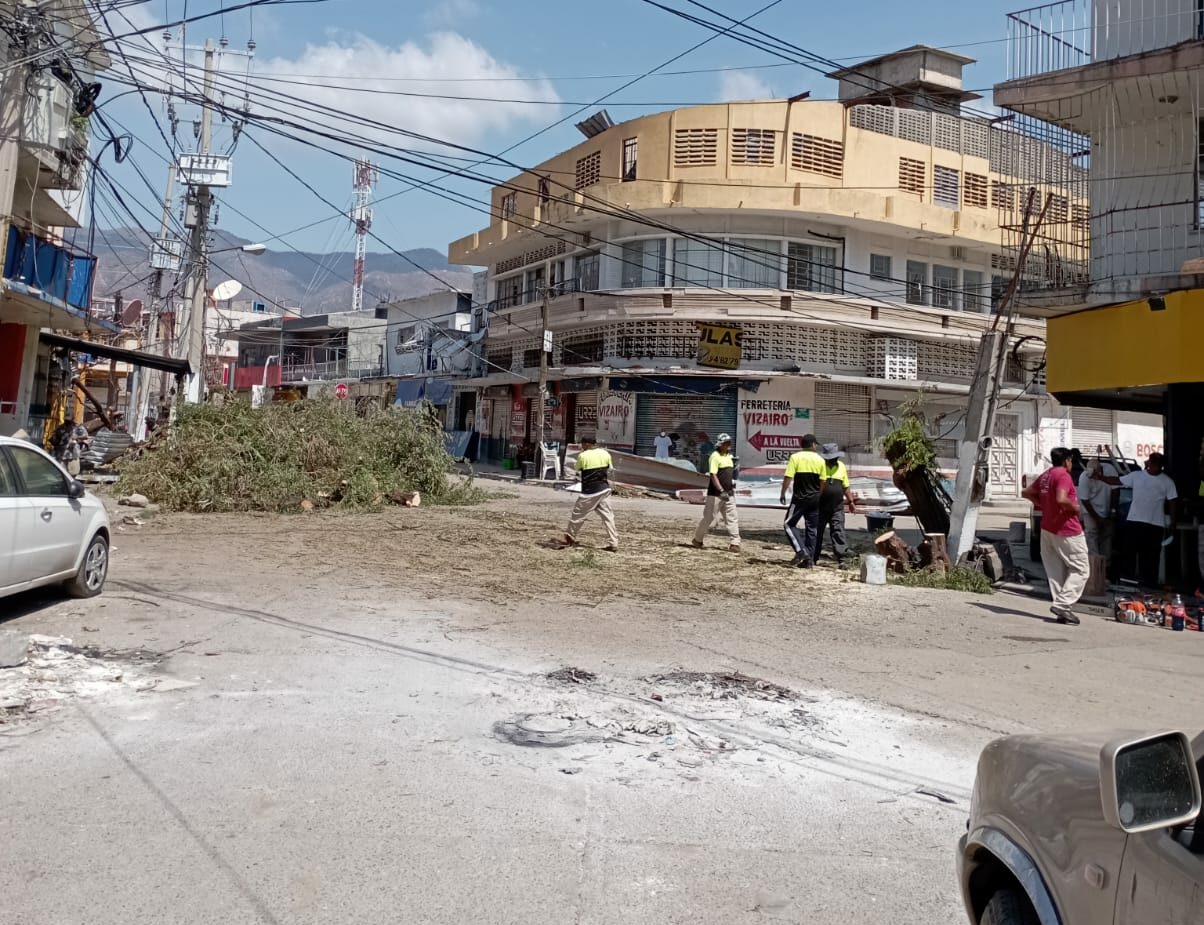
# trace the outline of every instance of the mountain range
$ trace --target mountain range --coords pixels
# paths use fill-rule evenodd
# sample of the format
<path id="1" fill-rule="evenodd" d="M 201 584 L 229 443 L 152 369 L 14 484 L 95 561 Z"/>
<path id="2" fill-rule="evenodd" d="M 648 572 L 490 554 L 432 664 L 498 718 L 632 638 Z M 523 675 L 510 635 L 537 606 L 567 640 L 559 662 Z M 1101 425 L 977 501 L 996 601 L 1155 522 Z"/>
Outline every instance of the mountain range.
<path id="1" fill-rule="evenodd" d="M 295 251 L 271 241 L 265 253 L 255 256 L 237 251 L 217 252 L 255 242 L 220 232 L 213 239 L 209 286 L 234 278 L 245 287 L 237 300 L 258 301 L 295 308 L 307 315 L 350 310 L 354 256 L 351 252 L 317 253 Z M 411 298 L 448 287 L 472 292 L 472 269 L 449 266 L 444 254 L 428 247 L 395 253 L 368 253 L 365 263 L 364 308 L 371 309 L 379 302 Z M 147 298 L 149 269 L 147 237 L 139 229 L 97 229 L 91 245 L 98 262 L 94 296 L 107 298 L 119 290 L 127 304 L 133 298 Z M 87 246 L 89 231 L 80 228 L 75 235 L 76 246 Z"/>

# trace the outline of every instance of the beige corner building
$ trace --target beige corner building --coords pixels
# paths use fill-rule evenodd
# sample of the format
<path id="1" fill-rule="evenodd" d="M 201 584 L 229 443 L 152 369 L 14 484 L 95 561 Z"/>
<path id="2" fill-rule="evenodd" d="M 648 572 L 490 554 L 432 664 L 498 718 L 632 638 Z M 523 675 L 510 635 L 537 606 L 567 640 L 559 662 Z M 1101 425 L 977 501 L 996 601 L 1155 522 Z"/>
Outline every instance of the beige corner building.
<path id="1" fill-rule="evenodd" d="M 1072 281 L 1086 276 L 1087 188 L 1070 155 L 964 111 L 975 96 L 963 89 L 962 70 L 972 59 L 918 46 L 838 72 L 839 98 L 756 101 L 701 106 L 650 115 L 615 126 L 603 112 L 580 124 L 583 142 L 493 189 L 490 225 L 449 245 L 451 263 L 486 267 L 487 334 L 476 376 L 459 384 L 456 414 L 480 430 L 485 457 L 502 458 L 533 437 L 542 410 L 549 439 L 571 442 L 585 433 L 648 456 L 661 429 L 676 435 L 674 451 L 689 460 L 720 431 L 733 433 L 744 471 L 778 469 L 806 431 L 846 447 L 854 472 L 884 472 L 876 444 L 903 402 L 921 393 L 945 464 L 952 468 L 978 343 L 1012 274 L 1026 200 L 1053 197 L 1035 255 L 1048 272 Z M 995 444 L 993 488 L 1004 496 L 1017 494 L 1021 476 L 1066 437 L 1067 421 L 1043 386 L 1044 321 L 1026 317 L 1016 325 Z M 550 398 L 541 404 L 537 386 L 544 293 L 551 336 Z M 1045 168 L 1040 181 L 1020 178 L 1035 161 Z"/>

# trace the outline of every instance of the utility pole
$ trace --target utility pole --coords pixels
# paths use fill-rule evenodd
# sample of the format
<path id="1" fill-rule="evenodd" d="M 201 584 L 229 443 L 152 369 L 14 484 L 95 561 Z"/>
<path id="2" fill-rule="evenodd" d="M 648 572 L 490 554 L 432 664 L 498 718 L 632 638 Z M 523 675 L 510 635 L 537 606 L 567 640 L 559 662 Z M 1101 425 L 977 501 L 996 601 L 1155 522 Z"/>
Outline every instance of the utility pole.
<path id="1" fill-rule="evenodd" d="M 1030 250 L 1052 200 L 1048 194 L 1034 225 L 1029 226 L 1037 192 L 1032 189 L 1025 207 L 1020 246 L 1015 267 L 992 326 L 983 336 L 976 361 L 974 384 L 970 393 L 962 440 L 959 446 L 957 475 L 947 552 L 954 565 L 971 549 L 975 540 L 979 507 L 985 495 L 993 435 L 993 428 L 1010 339 L 1014 329 L 1016 294 L 1020 286 Z M 1001 332 L 998 325 L 1006 309 L 1006 324 Z"/>
<path id="2" fill-rule="evenodd" d="M 187 312 L 186 324 L 182 326 L 181 356 L 189 361 L 192 376 L 188 379 L 186 400 L 190 403 L 199 403 L 204 399 L 205 389 L 204 355 L 205 351 L 205 312 L 208 295 L 207 289 L 209 225 L 212 196 L 208 183 L 199 183 L 194 186 L 190 182 L 190 207 L 194 211 L 189 248 L 191 265 L 184 300 Z M 213 100 L 216 48 L 210 38 L 204 46 L 204 72 L 202 114 L 198 145 L 199 166 L 205 170 L 211 155 Z"/>
<path id="3" fill-rule="evenodd" d="M 552 337 L 549 328 L 549 289 L 545 283 L 542 291 L 541 310 L 541 333 L 539 383 L 539 410 L 537 421 L 536 462 L 540 469 L 539 475 L 542 480 L 543 452 L 545 437 L 545 416 L 547 412 L 547 395 L 548 357 L 551 350 Z"/>
<path id="4" fill-rule="evenodd" d="M 164 274 L 166 269 L 178 270 L 179 260 L 175 241 L 169 234 L 176 169 L 176 163 L 168 164 L 166 190 L 164 195 L 159 236 L 151 247 L 150 262 L 153 270 L 149 294 L 148 319 L 142 348 L 169 355 L 172 345 L 163 341 L 162 323 Z M 135 394 L 129 429 L 135 440 L 146 440 L 146 421 L 150 414 L 150 403 L 155 395 L 161 404 L 165 393 L 165 374 L 138 369 L 138 385 Z"/>

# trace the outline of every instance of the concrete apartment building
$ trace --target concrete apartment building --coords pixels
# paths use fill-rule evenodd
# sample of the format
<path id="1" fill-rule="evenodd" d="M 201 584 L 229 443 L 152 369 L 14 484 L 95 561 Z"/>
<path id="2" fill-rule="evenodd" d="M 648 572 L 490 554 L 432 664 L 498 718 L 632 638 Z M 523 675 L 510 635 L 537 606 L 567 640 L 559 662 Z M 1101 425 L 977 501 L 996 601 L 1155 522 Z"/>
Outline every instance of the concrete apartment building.
<path id="1" fill-rule="evenodd" d="M 94 317 L 90 309 L 96 258 L 64 243 L 63 230 L 79 226 L 87 174 L 90 123 L 86 115 L 95 71 L 109 64 L 97 38 L 87 6 L 80 0 L 55 0 L 35 6 L 0 1 L 0 160 L 0 240 L 4 249 L 3 276 L 0 282 L 0 436 L 23 429 L 39 439 L 51 412 L 56 385 L 69 375 L 69 361 L 56 346 L 40 337 L 44 328 L 75 335 L 90 331 L 115 332 L 120 329 L 111 319 Z M 57 46 L 69 49 L 92 47 L 88 55 L 44 53 Z"/>
<path id="2" fill-rule="evenodd" d="M 1049 389 L 1079 417 L 1096 419 L 1101 430 L 1118 417 L 1139 410 L 1166 422 L 1165 448 L 1182 496 L 1197 495 L 1204 417 L 1204 245 L 1204 10 L 1198 0 L 1065 0 L 1009 15 L 1010 80 L 995 87 L 995 103 L 1016 115 L 1020 127 L 1084 152 L 1091 183 L 1091 246 L 1089 278 L 1069 287 L 1033 279 L 1024 300 L 1029 310 L 1049 316 Z"/>
<path id="3" fill-rule="evenodd" d="M 487 456 L 534 438 L 543 290 L 549 293 L 552 401 L 544 411 L 549 439 L 572 440 L 587 431 L 648 456 L 659 429 L 679 434 L 678 453 L 689 457 L 705 435 L 733 432 L 744 469 L 779 468 L 804 431 L 843 444 L 860 472 L 885 471 L 875 443 L 890 427 L 898 405 L 922 392 L 942 458 L 951 469 L 980 335 L 993 322 L 992 305 L 1010 278 L 1027 189 L 1016 174 L 1021 161 L 1037 159 L 1052 166 L 1038 190 L 1054 194 L 1058 221 L 1046 229 L 1045 261 L 1063 279 L 1085 277 L 1085 185 L 1068 154 L 961 111 L 975 95 L 963 90 L 962 70 L 972 59 L 920 46 L 839 71 L 839 101 L 777 100 L 700 106 L 641 117 L 617 126 L 601 115 L 580 125 L 587 140 L 493 190 L 491 225 L 449 245 L 451 263 L 488 266 L 488 333 L 477 378 L 459 386 L 464 401 L 474 402 Z M 1045 394 L 1040 367 L 1045 322 L 1022 318 L 1017 325 L 995 441 L 994 491 L 1016 495 L 1022 474 L 1066 436 L 1065 414 Z"/>

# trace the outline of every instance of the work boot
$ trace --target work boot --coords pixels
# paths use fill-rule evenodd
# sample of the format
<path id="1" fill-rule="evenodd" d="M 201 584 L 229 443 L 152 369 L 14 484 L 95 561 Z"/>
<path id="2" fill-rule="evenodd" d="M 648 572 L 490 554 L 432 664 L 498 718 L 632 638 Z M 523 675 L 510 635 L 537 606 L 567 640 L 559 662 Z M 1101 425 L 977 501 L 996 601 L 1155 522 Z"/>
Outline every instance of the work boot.
<path id="1" fill-rule="evenodd" d="M 738 544 L 732 544 L 728 546 L 728 551 L 732 553 L 739 553 L 741 550 L 741 546 Z"/>
<path id="2" fill-rule="evenodd" d="M 572 537 L 564 534 L 559 544 L 560 548 L 570 548 L 576 546 L 577 542 Z"/>
<path id="3" fill-rule="evenodd" d="M 691 545 L 695 548 L 700 549 L 704 547 L 704 542 L 696 540 L 692 540 Z"/>
<path id="4" fill-rule="evenodd" d="M 619 548 L 615 545 L 608 545 L 603 548 L 605 552 L 617 553 Z"/>
<path id="5" fill-rule="evenodd" d="M 798 568 L 813 568 L 813 561 L 805 554 L 799 554 L 795 556 L 791 566 Z"/>
<path id="6" fill-rule="evenodd" d="M 1080 625 L 1080 619 L 1068 608 L 1063 606 L 1055 605 L 1050 608 L 1059 623 L 1067 625 Z"/>

